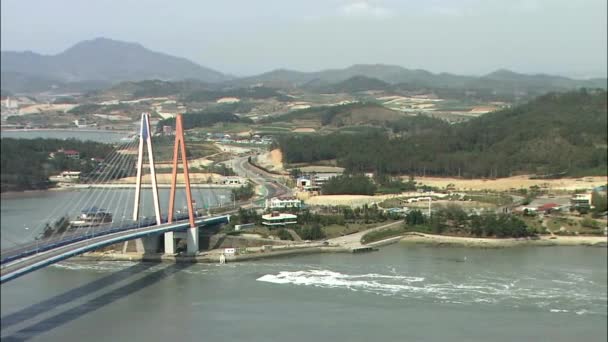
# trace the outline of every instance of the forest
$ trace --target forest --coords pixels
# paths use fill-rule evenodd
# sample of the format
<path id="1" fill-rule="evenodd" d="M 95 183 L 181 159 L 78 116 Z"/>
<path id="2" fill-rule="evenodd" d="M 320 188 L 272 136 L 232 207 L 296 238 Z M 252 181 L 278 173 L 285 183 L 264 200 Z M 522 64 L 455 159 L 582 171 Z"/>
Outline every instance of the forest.
<path id="1" fill-rule="evenodd" d="M 61 140 L 57 139 L 23 139 L 1 138 L 1 191 L 15 191 L 37 189 L 46 189 L 52 185 L 47 178 L 51 175 L 56 174 L 64 170 L 80 171 L 86 174 L 95 171 L 96 163 L 90 158 L 107 158 L 113 149 L 112 145 L 88 141 L 82 141 L 74 139 Z M 49 154 L 60 149 L 72 149 L 80 152 L 80 159 L 76 160 L 67 158 L 60 153 L 56 153 L 55 158 L 50 158 Z"/>
<path id="2" fill-rule="evenodd" d="M 605 90 L 580 90 L 575 92 L 546 94 L 522 105 L 487 114 L 463 123 L 450 125 L 437 119 L 422 117 L 408 117 L 386 124 L 390 133 L 374 131 L 346 134 L 338 132 L 326 135 L 297 135 L 281 136 L 277 142 L 287 163 L 313 163 L 323 160 L 335 160 L 350 173 L 373 172 L 377 174 L 404 174 L 473 177 L 504 177 L 520 174 L 558 174 L 575 176 L 586 175 L 605 175 L 607 171 L 607 95 Z"/>

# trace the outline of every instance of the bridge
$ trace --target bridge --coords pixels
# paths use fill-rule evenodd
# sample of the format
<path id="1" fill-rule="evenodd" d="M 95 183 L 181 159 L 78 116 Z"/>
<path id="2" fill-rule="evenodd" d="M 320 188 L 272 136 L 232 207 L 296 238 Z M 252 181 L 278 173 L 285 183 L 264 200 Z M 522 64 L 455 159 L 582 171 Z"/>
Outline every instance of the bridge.
<path id="1" fill-rule="evenodd" d="M 148 113 L 142 113 L 141 128 L 138 141 L 137 171 L 132 219 L 114 220 L 110 223 L 105 220 L 107 214 L 97 208 L 94 215 L 98 222 L 84 223 L 84 228 L 72 230 L 64 228 L 59 236 L 54 235 L 18 244 L 9 248 L 2 249 L 0 261 L 0 283 L 4 283 L 34 271 L 66 259 L 118 243 L 136 240 L 143 244 L 158 245 L 158 239 L 149 239 L 155 237 L 164 236 L 164 253 L 174 255 L 176 251 L 176 234 L 185 234 L 188 255 L 196 255 L 199 250 L 199 229 L 229 222 L 230 215 L 202 216 L 194 210 L 182 120 L 181 114 L 176 115 L 176 122 L 169 205 L 167 215 L 161 215 L 149 118 Z M 153 203 L 154 215 L 153 219 L 140 216 L 144 145 L 147 147 Z M 180 151 L 182 158 L 182 169 L 185 188 L 187 213 L 175 213 L 175 204 L 178 173 L 178 163 Z M 90 202 L 102 199 L 107 202 L 113 202 L 114 198 L 105 193 L 96 195 Z M 113 161 L 124 165 L 125 154 L 113 151 Z M 276 193 L 283 191 L 274 183 L 267 192 Z M 106 181 L 102 176 L 98 183 L 102 184 Z M 47 223 L 44 233 L 50 228 Z M 241 160 L 239 166 L 244 167 Z M 66 223 L 59 220 L 60 225 Z M 101 218 L 97 217 L 101 211 Z"/>

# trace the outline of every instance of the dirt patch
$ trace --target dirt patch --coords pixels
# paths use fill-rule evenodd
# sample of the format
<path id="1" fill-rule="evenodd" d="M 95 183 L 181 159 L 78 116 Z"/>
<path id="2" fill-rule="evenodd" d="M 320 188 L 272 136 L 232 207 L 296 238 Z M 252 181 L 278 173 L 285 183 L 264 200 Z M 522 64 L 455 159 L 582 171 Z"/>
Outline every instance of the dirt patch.
<path id="1" fill-rule="evenodd" d="M 311 173 L 314 172 L 321 173 L 325 172 L 332 173 L 340 173 L 344 172 L 344 168 L 340 167 L 328 166 L 305 166 L 303 167 L 297 167 L 303 172 Z"/>
<path id="2" fill-rule="evenodd" d="M 271 151 L 257 156 L 256 163 L 265 168 L 272 171 L 284 171 L 283 164 L 282 162 L 283 158 L 282 153 L 280 149 L 275 149 Z"/>
<path id="3" fill-rule="evenodd" d="M 435 187 L 444 188 L 451 184 L 458 190 L 490 190 L 505 191 L 511 189 L 518 189 L 523 188 L 527 189 L 532 186 L 537 186 L 551 190 L 563 190 L 570 191 L 604 185 L 608 182 L 608 177 L 604 176 L 600 176 L 577 178 L 547 179 L 529 179 L 529 176 L 517 176 L 508 178 L 492 179 L 467 179 L 451 178 L 429 177 L 416 177 L 415 181 L 421 184 Z M 408 180 L 406 175 L 403 180 Z"/>
<path id="4" fill-rule="evenodd" d="M 296 128 L 292 130 L 292 132 L 297 133 L 313 133 L 317 131 L 313 128 Z"/>

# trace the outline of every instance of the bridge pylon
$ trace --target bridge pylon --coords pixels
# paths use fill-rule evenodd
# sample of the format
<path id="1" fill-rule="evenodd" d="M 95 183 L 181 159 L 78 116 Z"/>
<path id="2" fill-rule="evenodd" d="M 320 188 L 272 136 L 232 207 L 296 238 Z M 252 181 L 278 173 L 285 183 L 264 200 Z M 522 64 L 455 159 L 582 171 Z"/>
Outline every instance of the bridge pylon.
<path id="1" fill-rule="evenodd" d="M 149 117 L 149 113 L 142 113 L 138 155 L 137 170 L 135 196 L 133 211 L 133 220 L 136 221 L 139 219 L 139 213 L 141 189 L 142 172 L 143 162 L 144 144 L 148 145 L 147 146 L 148 157 L 153 196 L 153 203 L 157 225 L 162 224 L 158 191 L 153 152 L 150 129 Z"/>
<path id="2" fill-rule="evenodd" d="M 199 244 L 198 227 L 195 225 L 193 203 L 190 184 L 188 164 L 185 140 L 184 138 L 182 114 L 177 114 L 175 120 L 176 124 L 175 133 L 175 139 L 173 157 L 173 164 L 168 214 L 168 222 L 172 222 L 174 214 L 174 207 L 178 167 L 178 162 L 180 151 L 181 153 L 184 179 L 190 227 L 187 231 L 187 251 L 191 256 L 199 252 Z M 164 234 L 165 250 L 165 254 L 175 254 L 175 249 L 173 232 L 169 232 Z"/>

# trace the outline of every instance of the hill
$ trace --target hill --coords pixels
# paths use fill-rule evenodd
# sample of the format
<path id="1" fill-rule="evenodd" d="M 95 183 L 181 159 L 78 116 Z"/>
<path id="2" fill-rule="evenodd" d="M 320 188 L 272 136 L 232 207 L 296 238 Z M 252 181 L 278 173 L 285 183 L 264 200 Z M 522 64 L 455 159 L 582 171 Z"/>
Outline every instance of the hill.
<path id="1" fill-rule="evenodd" d="M 339 165 L 353 172 L 371 171 L 379 173 L 402 174 L 407 173 L 446 176 L 485 177 L 502 177 L 522 173 L 583 175 L 607 175 L 607 147 L 608 133 L 607 94 L 605 90 L 581 91 L 565 93 L 551 93 L 537 98 L 529 103 L 509 109 L 488 114 L 461 124 L 448 125 L 431 118 L 404 118 L 393 124 L 393 132 L 398 138 L 391 138 L 386 134 L 373 133 L 359 134 L 342 134 L 336 133 L 325 136 L 283 136 L 279 143 L 287 163 L 312 162 L 325 159 L 337 159 Z"/>
<path id="2" fill-rule="evenodd" d="M 302 86 L 302 88 L 308 89 L 318 93 L 354 93 L 373 90 L 388 90 L 392 87 L 390 84 L 379 79 L 363 76 L 354 76 L 343 81 L 331 84 L 321 85 L 317 84 L 316 79 Z"/>
<path id="3" fill-rule="evenodd" d="M 208 82 L 228 81 L 229 77 L 217 71 L 201 66 L 186 59 L 152 51 L 136 43 L 131 43 L 102 38 L 98 38 L 93 40 L 83 41 L 56 55 L 43 55 L 32 52 L 1 51 L 1 68 L 3 74 L 8 72 L 47 80 L 54 82 L 103 81 L 114 83 L 125 81 L 133 81 L 151 79 L 176 80 L 185 79 L 196 79 Z M 6 81 L 1 88 L 10 90 L 15 85 Z"/>
<path id="4" fill-rule="evenodd" d="M 278 116 L 270 117 L 260 121 L 261 123 L 280 122 L 286 122 L 305 123 L 311 126 L 329 126 L 336 127 L 360 125 L 373 125 L 382 126 L 389 122 L 397 121 L 404 117 L 404 114 L 374 103 L 352 103 L 342 105 L 313 107 L 294 111 Z"/>

